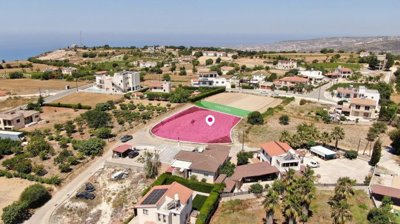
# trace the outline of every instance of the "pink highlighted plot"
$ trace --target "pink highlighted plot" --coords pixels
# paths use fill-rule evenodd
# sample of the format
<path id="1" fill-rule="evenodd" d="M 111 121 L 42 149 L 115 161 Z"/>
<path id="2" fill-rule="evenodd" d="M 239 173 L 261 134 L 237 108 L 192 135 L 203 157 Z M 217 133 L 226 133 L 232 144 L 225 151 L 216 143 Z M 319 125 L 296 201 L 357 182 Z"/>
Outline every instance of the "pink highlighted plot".
<path id="1" fill-rule="evenodd" d="M 152 128 L 151 132 L 156 136 L 173 140 L 201 143 L 231 143 L 231 136 L 230 138 L 231 129 L 239 122 L 241 118 L 230 115 L 208 110 L 206 109 L 196 107 L 192 107 L 188 109 L 178 113 L 162 121 Z M 215 118 L 212 125 L 207 124 L 206 119 L 207 115 L 211 115 Z"/>

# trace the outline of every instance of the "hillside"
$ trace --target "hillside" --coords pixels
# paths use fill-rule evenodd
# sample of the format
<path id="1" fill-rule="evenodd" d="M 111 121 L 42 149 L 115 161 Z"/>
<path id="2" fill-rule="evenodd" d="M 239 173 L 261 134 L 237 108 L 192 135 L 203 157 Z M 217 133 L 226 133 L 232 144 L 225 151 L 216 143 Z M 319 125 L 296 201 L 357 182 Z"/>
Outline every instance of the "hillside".
<path id="1" fill-rule="evenodd" d="M 378 37 L 342 37 L 322 38 L 306 40 L 284 41 L 274 43 L 270 44 L 247 46 L 243 46 L 237 47 L 237 49 L 246 50 L 254 50 L 277 51 L 318 51 L 323 48 L 332 48 L 336 50 L 355 51 L 363 50 L 377 52 L 382 51 L 386 51 L 396 53 L 400 53 L 400 36 L 382 36 Z"/>

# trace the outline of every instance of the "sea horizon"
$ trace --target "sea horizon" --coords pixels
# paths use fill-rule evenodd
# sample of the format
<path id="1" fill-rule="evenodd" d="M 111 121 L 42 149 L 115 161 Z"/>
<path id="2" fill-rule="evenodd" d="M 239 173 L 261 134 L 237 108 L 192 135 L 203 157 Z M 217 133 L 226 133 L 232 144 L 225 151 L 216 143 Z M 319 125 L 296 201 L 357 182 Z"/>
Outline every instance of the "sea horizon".
<path id="1" fill-rule="evenodd" d="M 25 60 L 29 58 L 46 52 L 68 47 L 74 44 L 81 44 L 88 47 L 101 46 L 107 44 L 113 47 L 128 47 L 132 46 L 139 47 L 157 45 L 164 45 L 204 47 L 233 47 L 262 44 L 268 44 L 283 41 L 305 39 L 321 38 L 324 36 L 312 35 L 296 35 L 284 34 L 280 35 L 274 34 L 121 34 L 99 33 L 82 33 L 82 40 L 78 32 L 73 34 L 70 33 L 64 34 L 55 33 L 51 34 L 11 34 L 0 36 L 0 60 L 12 61 L 17 60 Z"/>

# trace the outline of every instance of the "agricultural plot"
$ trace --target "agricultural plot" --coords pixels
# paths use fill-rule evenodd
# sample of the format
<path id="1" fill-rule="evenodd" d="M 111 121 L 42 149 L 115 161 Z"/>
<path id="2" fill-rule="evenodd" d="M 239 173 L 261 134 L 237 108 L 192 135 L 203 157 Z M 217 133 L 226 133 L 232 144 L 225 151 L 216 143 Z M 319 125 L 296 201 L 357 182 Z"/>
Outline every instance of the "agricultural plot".
<path id="1" fill-rule="evenodd" d="M 103 103 L 109 101 L 109 100 L 114 101 L 121 99 L 123 97 L 120 95 L 114 95 L 104 94 L 94 93 L 81 92 L 73 94 L 64 97 L 52 103 L 74 104 L 78 104 L 79 103 L 83 105 L 87 105 L 92 107 L 93 108 L 99 103 Z"/>

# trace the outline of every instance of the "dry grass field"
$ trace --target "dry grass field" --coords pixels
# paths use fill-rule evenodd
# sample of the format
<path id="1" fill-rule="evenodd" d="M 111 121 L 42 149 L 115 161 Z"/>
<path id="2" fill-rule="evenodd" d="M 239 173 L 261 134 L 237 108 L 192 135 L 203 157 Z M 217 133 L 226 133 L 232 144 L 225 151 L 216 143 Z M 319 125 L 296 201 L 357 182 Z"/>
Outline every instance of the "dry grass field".
<path id="1" fill-rule="evenodd" d="M 225 202 L 221 202 L 210 223 L 213 224 L 238 223 L 236 224 L 259 224 L 264 223 L 263 219 L 265 216 L 265 212 L 261 204 L 263 199 L 261 197 L 260 199 L 240 200 L 233 200 Z"/>
<path id="2" fill-rule="evenodd" d="M 0 100 L 0 111 L 4 111 L 15 108 L 16 107 L 22 105 L 27 104 L 31 102 L 35 102 L 37 101 L 37 97 L 8 97 L 8 98 L 4 100 L 5 101 Z"/>
<path id="3" fill-rule="evenodd" d="M 0 217 L 3 212 L 3 208 L 13 203 L 13 202 L 18 200 L 20 195 L 25 188 L 35 183 L 24 179 L 14 178 L 9 179 L 9 178 L 4 177 L 0 177 Z M 0 223 L 2 223 L 1 220 Z"/>
<path id="4" fill-rule="evenodd" d="M 83 105 L 88 105 L 94 108 L 98 103 L 102 103 L 106 102 L 110 100 L 115 101 L 120 99 L 124 96 L 118 95 L 113 95 L 105 94 L 93 93 L 79 92 L 64 97 L 58 100 L 54 101 L 54 103 L 59 103 L 57 102 L 68 104 L 76 104 L 80 103 Z"/>
<path id="5" fill-rule="evenodd" d="M 295 133 L 297 126 L 302 123 L 313 123 L 321 132 L 325 131 L 330 132 L 338 124 L 327 124 L 320 120 L 316 120 L 315 111 L 323 106 L 312 103 L 300 106 L 295 101 L 285 107 L 285 110 L 275 114 L 267 119 L 264 125 L 256 125 L 249 128 L 245 136 L 245 141 L 247 145 L 258 147 L 260 143 L 273 140 L 279 140 L 282 132 L 287 131 L 290 133 Z M 339 147 L 344 149 L 353 150 L 357 150 L 358 145 L 360 142 L 360 150 L 364 150 L 367 143 L 366 138 L 368 130 L 371 126 L 367 125 L 352 125 L 341 125 L 345 132 L 345 136 L 343 140 L 339 141 Z M 283 125 L 279 123 L 279 117 L 285 114 L 291 119 L 288 125 Z M 389 145 L 391 141 L 387 135 L 382 135 L 381 138 L 384 146 Z M 247 124 L 242 122 L 238 125 L 237 130 L 247 129 Z M 387 132 L 388 132 L 392 129 L 390 126 Z"/>
<path id="6" fill-rule="evenodd" d="M 270 97 L 254 95 L 239 93 L 229 93 L 225 92 L 225 93 L 218 94 L 204 99 L 206 101 L 221 104 L 228 106 L 237 108 L 249 111 L 258 111 L 262 113 L 266 111 L 268 108 L 277 106 L 283 101 L 280 99 Z"/>
<path id="7" fill-rule="evenodd" d="M 7 63 L 8 64 L 12 66 L 14 68 L 5 68 L 0 70 L 0 77 L 2 76 L 10 73 L 19 71 L 20 72 L 27 72 L 44 71 L 48 69 L 55 69 L 58 67 L 42 64 L 32 63 L 28 61 L 23 61 L 25 60 L 21 61 L 17 61 L 7 62 L 3 64 L 2 63 L 3 67 L 5 67 Z M 19 65 L 25 64 L 23 65 L 29 64 L 27 63 L 31 63 L 33 65 L 32 68 L 19 68 Z"/>
<path id="8" fill-rule="evenodd" d="M 57 91 L 64 90 L 66 85 L 73 87 L 77 84 L 74 82 L 69 82 L 62 80 L 45 80 L 23 79 L 0 79 L 0 89 L 14 95 L 34 94 L 38 94 L 40 88 L 42 93 L 44 93 L 47 91 L 52 92 Z M 78 82 L 78 86 L 86 85 L 89 82 Z"/>

